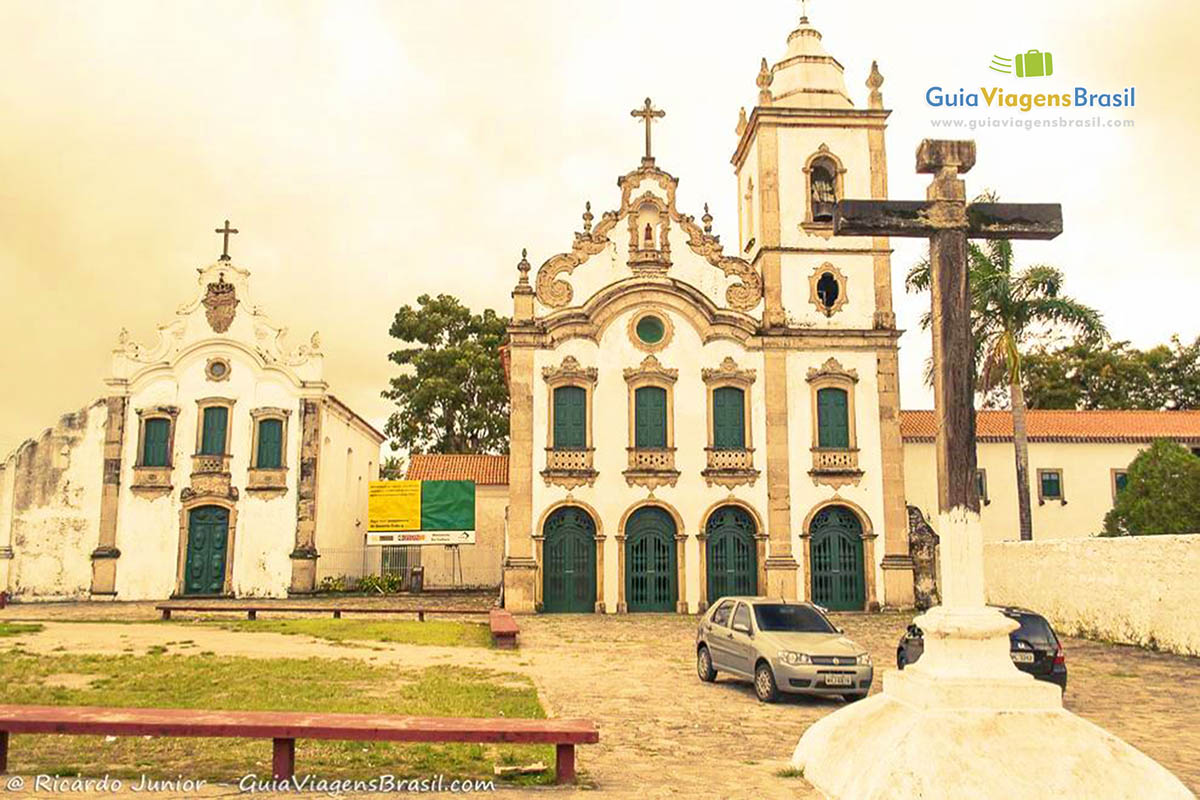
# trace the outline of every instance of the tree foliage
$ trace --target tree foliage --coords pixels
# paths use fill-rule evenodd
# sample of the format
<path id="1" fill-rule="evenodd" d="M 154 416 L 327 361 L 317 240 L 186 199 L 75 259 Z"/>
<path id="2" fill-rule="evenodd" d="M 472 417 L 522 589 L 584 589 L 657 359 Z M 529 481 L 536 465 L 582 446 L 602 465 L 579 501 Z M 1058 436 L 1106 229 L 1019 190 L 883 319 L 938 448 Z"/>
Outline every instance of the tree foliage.
<path id="1" fill-rule="evenodd" d="M 1105 517 L 1102 536 L 1108 536 L 1200 533 L 1200 459 L 1184 446 L 1168 440 L 1158 440 L 1135 458 L 1128 468 L 1125 488 L 1118 493 L 1113 507 Z"/>
<path id="2" fill-rule="evenodd" d="M 495 453 L 508 451 L 508 391 L 500 356 L 508 321 L 490 309 L 475 315 L 452 295 L 419 296 L 416 308 L 405 304 L 396 314 L 389 334 L 409 346 L 392 352 L 388 359 L 402 368 L 402 373 L 390 380 L 390 387 L 382 395 L 396 402 L 398 408 L 388 420 L 385 431 L 391 438 L 392 447 L 417 452 L 458 453 Z"/>
<path id="3" fill-rule="evenodd" d="M 1169 409 L 1200 410 L 1200 337 L 1186 345 L 1175 335 L 1169 343 L 1141 351 L 1125 341 L 1102 344 L 1093 340 L 1079 339 L 1058 348 L 1040 347 L 1030 352 L 1025 359 L 1024 378 L 1025 394 L 1030 408 L 1055 409 L 1141 409 L 1150 410 Z"/>

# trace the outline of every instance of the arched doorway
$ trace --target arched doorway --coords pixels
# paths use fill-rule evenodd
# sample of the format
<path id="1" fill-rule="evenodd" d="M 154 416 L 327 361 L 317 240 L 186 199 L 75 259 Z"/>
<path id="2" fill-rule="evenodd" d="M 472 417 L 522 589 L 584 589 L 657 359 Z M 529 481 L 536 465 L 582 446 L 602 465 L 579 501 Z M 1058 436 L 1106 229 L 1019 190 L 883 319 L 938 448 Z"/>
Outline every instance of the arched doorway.
<path id="1" fill-rule="evenodd" d="M 861 522 L 853 511 L 844 506 L 832 505 L 821 510 L 814 517 L 810 525 L 811 581 L 811 594 L 813 602 L 831 610 L 863 610 L 865 606 L 864 553 Z"/>
<path id="2" fill-rule="evenodd" d="M 184 572 L 183 593 L 187 595 L 217 595 L 225 593 L 230 518 L 228 509 L 220 506 L 200 506 L 191 510 L 188 515 L 188 533 Z"/>
<path id="3" fill-rule="evenodd" d="M 706 524 L 707 600 L 710 605 L 722 596 L 741 595 L 754 595 L 758 594 L 757 577 L 756 528 L 754 520 L 745 509 L 730 505 L 716 509 L 710 516 Z"/>
<path id="4" fill-rule="evenodd" d="M 626 573 L 625 578 L 627 610 L 631 612 L 644 611 L 675 612 L 678 593 L 675 537 L 677 529 L 672 516 L 662 508 L 648 506 L 636 510 L 629 518 L 625 527 L 625 557 Z"/>
<path id="5" fill-rule="evenodd" d="M 567 612 L 582 613 L 594 613 L 596 600 L 595 525 L 590 515 L 580 507 L 568 506 L 555 510 L 545 522 L 543 530 L 543 611 L 554 613 Z"/>

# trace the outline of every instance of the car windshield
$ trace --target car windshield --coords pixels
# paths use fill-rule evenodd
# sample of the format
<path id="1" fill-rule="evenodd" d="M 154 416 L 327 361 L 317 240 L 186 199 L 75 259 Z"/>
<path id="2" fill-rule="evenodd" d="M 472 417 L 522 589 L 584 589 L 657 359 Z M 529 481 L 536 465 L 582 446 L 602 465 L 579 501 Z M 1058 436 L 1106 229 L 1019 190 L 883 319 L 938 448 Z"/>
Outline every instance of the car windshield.
<path id="1" fill-rule="evenodd" d="M 755 617 L 759 630 L 769 632 L 833 633 L 836 629 L 818 612 L 807 605 L 781 604 L 758 604 L 754 606 Z"/>
<path id="2" fill-rule="evenodd" d="M 1019 629 L 1011 633 L 1011 637 L 1022 640 L 1034 646 L 1047 646 L 1052 647 L 1056 645 L 1057 641 L 1047 622 L 1041 617 L 1025 614 L 1021 614 L 1015 618 L 1020 625 Z"/>

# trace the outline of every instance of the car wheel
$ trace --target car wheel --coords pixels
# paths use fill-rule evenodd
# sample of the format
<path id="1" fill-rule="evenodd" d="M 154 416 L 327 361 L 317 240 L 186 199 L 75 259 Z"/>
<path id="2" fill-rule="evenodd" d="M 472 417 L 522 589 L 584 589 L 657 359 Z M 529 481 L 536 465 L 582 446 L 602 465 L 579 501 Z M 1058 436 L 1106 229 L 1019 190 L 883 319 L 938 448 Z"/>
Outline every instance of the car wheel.
<path id="1" fill-rule="evenodd" d="M 757 698 L 760 702 L 772 703 L 778 700 L 779 694 L 773 673 L 768 663 L 762 662 L 756 668 L 754 685 Z"/>
<path id="2" fill-rule="evenodd" d="M 711 682 L 715 680 L 717 672 L 713 666 L 710 653 L 707 647 L 702 646 L 698 649 L 697 658 L 697 672 L 701 681 L 706 682 Z"/>
<path id="3" fill-rule="evenodd" d="M 843 695 L 843 699 L 848 703 L 856 702 L 863 699 L 867 697 L 867 693 L 859 693 L 847 694 Z"/>

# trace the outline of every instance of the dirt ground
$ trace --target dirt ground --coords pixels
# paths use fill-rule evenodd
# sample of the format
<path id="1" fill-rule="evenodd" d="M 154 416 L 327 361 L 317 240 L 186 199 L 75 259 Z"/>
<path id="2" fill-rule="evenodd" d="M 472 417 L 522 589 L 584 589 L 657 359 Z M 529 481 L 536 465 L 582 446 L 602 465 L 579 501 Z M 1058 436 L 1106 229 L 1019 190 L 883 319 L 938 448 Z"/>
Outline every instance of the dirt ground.
<path id="1" fill-rule="evenodd" d="M 666 615 L 521 617 L 521 649 L 515 653 L 474 648 L 404 646 L 374 642 L 353 648 L 297 636 L 233 632 L 212 627 L 188 625 L 155 622 L 152 604 L 112 604 L 104 616 L 94 604 L 8 607 L 0 619 L 66 620 L 120 618 L 119 624 L 49 622 L 43 632 L 19 637 L 25 650 L 48 653 L 58 647 L 84 652 L 137 652 L 183 638 L 195 642 L 187 652 L 207 651 L 250 657 L 306 657 L 355 658 L 407 667 L 440 664 L 466 664 L 528 674 L 535 680 L 550 715 L 594 718 L 601 730 L 601 743 L 578 750 L 584 785 L 572 790 L 542 789 L 535 792 L 595 797 L 814 798 L 819 795 L 801 778 L 779 777 L 806 726 L 842 705 L 838 700 L 791 699 L 777 705 L 758 704 L 749 685 L 721 679 L 714 685 L 702 684 L 695 676 L 693 658 L 694 618 Z M 1200 784 L 1200 660 L 1067 638 L 1064 643 L 1071 678 L 1065 706 L 1143 750 L 1179 776 L 1195 792 Z M 876 690 L 882 670 L 894 664 L 894 644 L 908 618 L 901 614 L 837 615 L 847 634 L 868 648 L 876 661 Z M 505 796 L 535 793 L 513 788 Z M 232 786 L 211 796 L 237 793 Z"/>

